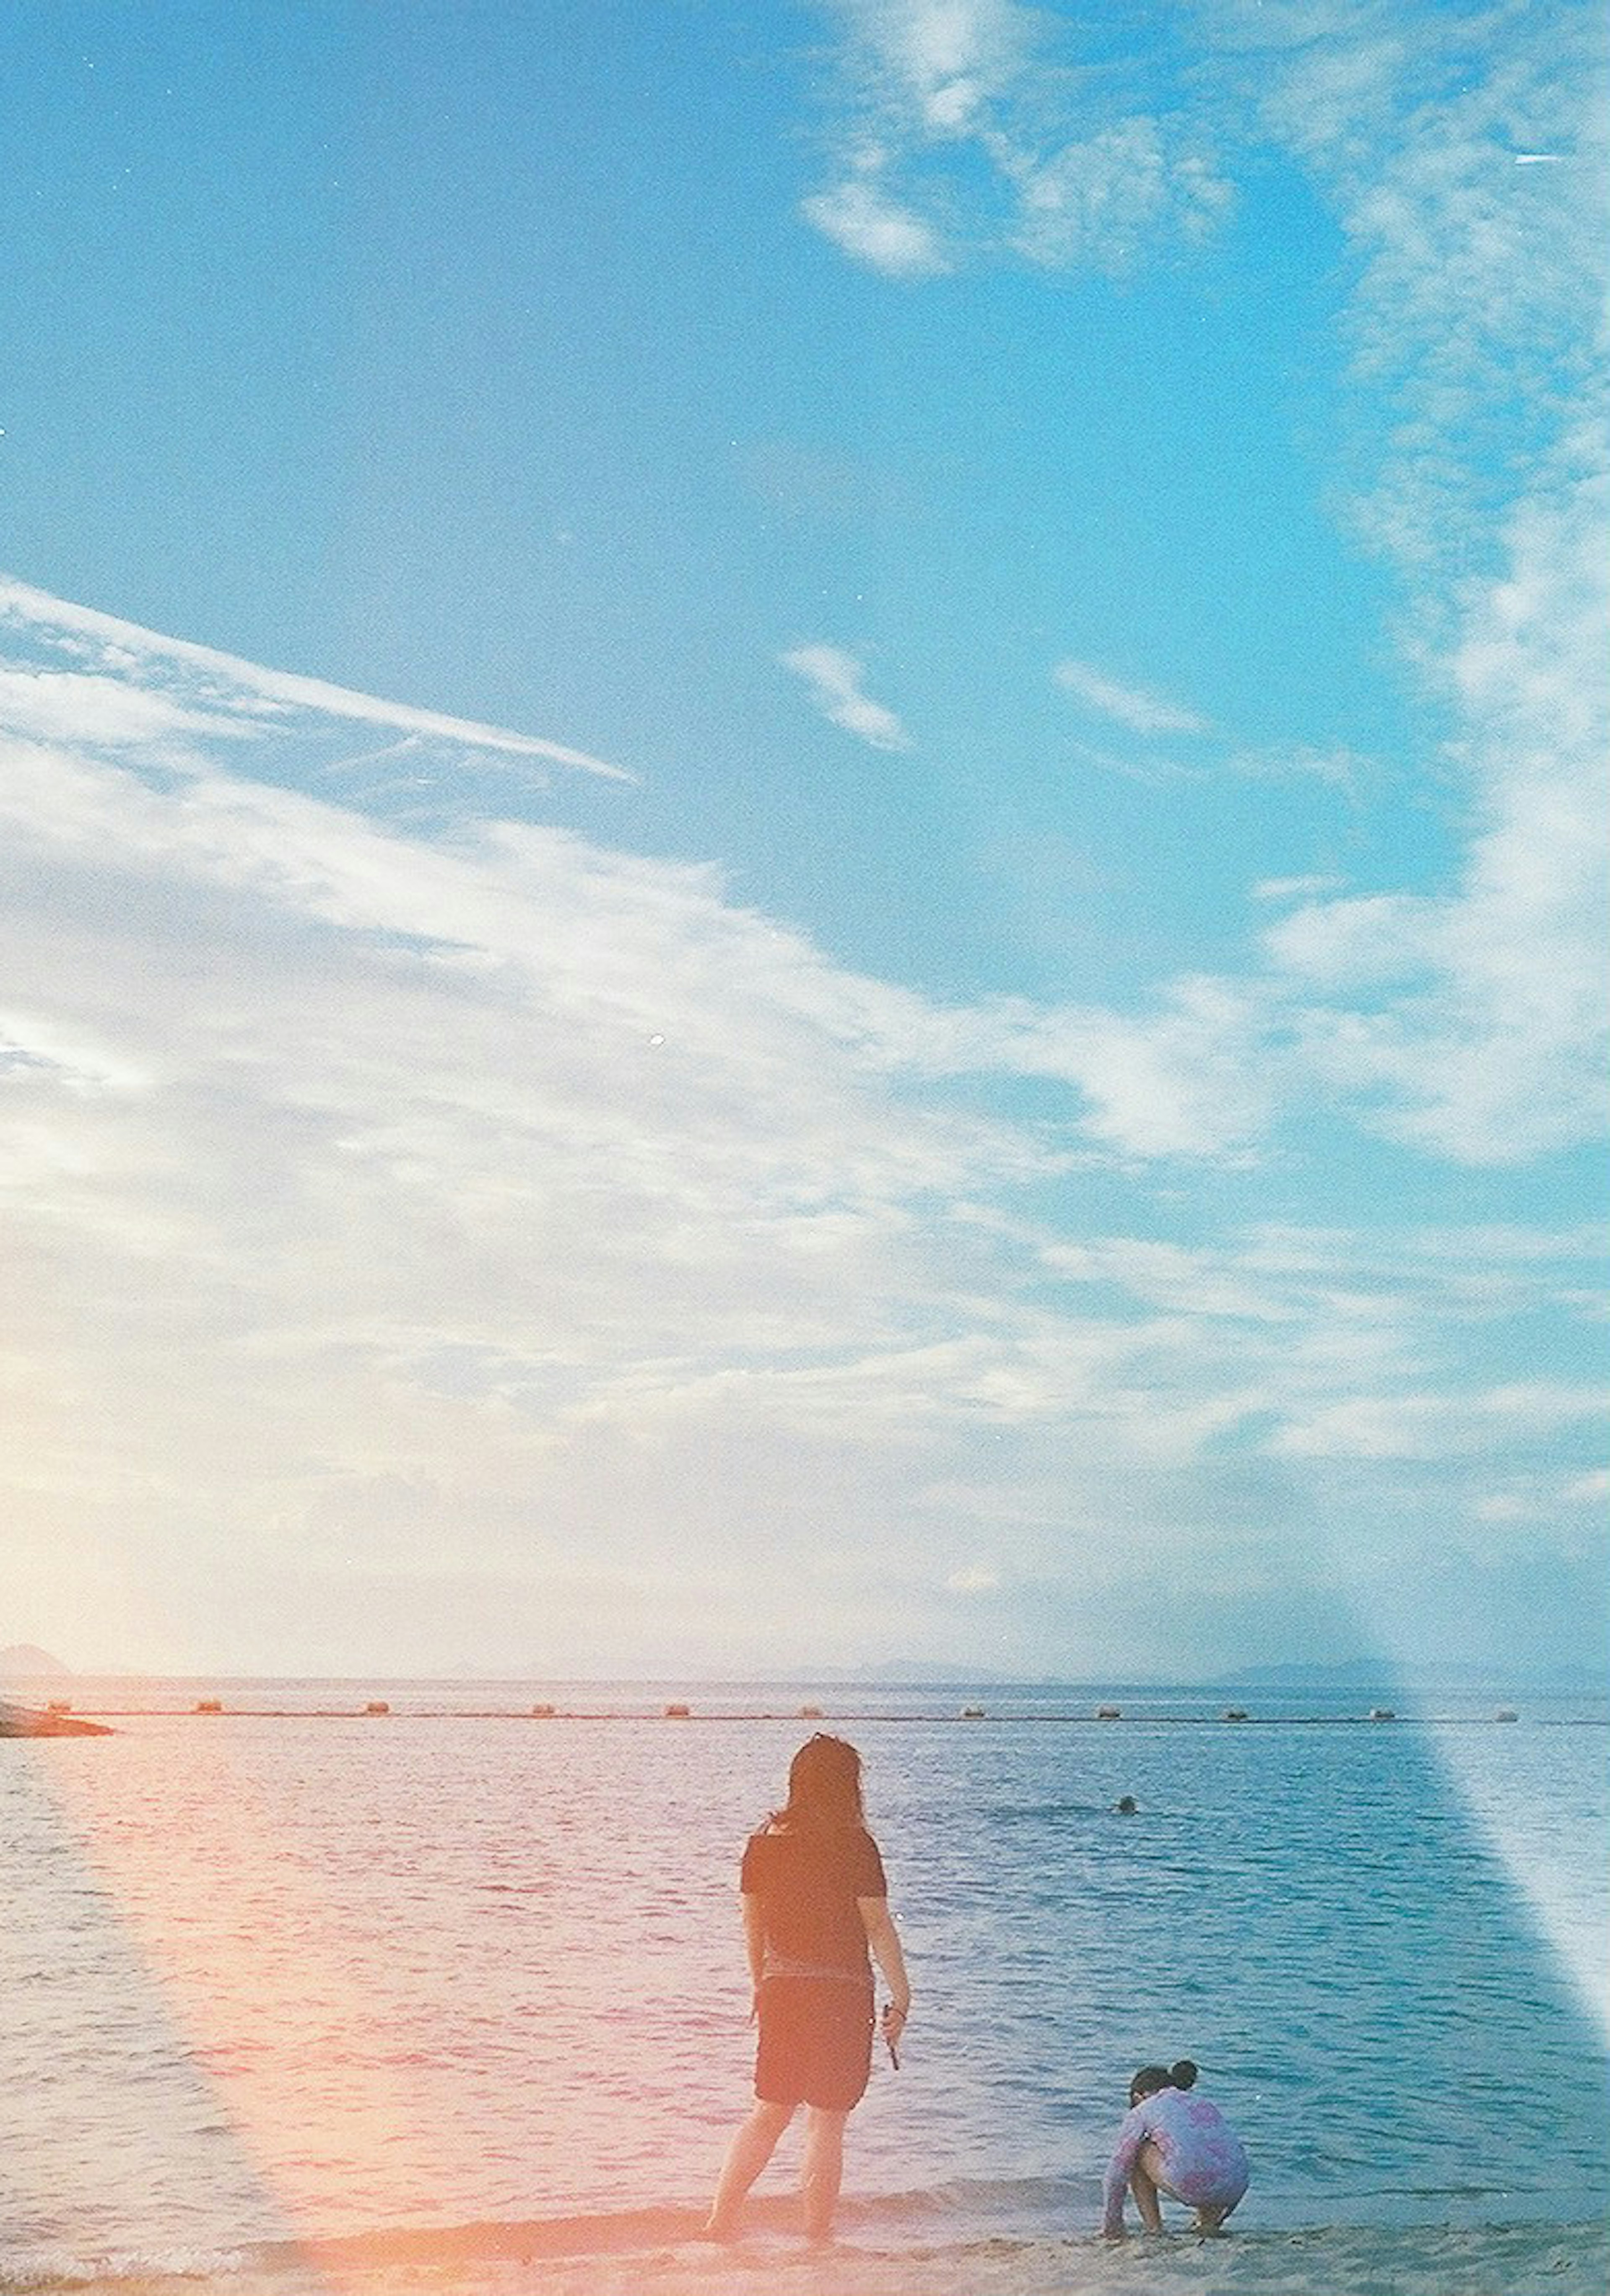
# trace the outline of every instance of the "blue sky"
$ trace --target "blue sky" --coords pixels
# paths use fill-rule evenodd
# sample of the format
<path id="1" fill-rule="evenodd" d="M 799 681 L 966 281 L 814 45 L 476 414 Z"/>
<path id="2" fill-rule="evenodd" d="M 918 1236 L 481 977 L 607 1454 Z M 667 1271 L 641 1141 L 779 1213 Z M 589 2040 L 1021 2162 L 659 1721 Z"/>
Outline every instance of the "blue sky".
<path id="1" fill-rule="evenodd" d="M 1605 1662 L 1606 500 L 1603 368 L 1606 30 L 1592 8 L 1227 1 L 1080 13 L 999 0 L 871 0 L 814 6 L 23 7 L 11 46 L 0 611 L 5 1249 L 20 1307 L 5 1353 L 11 1636 L 95 1667 L 652 1672 L 926 1660 L 1116 1679 L 1361 1652 L 1536 1670 Z"/>

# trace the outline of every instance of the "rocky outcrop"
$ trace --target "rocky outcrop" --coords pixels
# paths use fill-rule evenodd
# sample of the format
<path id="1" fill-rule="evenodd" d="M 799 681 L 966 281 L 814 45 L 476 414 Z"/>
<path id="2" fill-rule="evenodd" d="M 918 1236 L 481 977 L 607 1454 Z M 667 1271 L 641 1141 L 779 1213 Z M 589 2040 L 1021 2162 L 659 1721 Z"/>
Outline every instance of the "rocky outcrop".
<path id="1" fill-rule="evenodd" d="M 109 1726 L 77 1717 L 58 1709 L 38 1710 L 0 1702 L 0 1737 L 90 1736 L 113 1734 Z"/>

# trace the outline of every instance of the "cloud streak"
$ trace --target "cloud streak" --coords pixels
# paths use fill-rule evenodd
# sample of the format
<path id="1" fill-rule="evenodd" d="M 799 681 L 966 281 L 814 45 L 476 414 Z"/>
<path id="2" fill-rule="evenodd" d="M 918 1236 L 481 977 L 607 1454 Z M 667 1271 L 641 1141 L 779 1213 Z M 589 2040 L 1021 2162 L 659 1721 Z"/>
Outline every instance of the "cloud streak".
<path id="1" fill-rule="evenodd" d="M 1068 658 L 1056 665 L 1054 674 L 1056 683 L 1088 709 L 1141 735 L 1174 733 L 1188 734 L 1204 734 L 1212 729 L 1196 713 L 1154 693 L 1121 685 L 1087 663 Z"/>
<path id="2" fill-rule="evenodd" d="M 427 735 L 468 747 L 551 762 L 620 782 L 634 778 L 621 767 L 546 740 L 370 696 L 316 678 L 271 669 L 194 642 L 168 637 L 100 611 L 55 598 L 9 577 L 0 576 L 0 626 L 20 627 L 111 660 L 174 665 L 227 687 L 242 714 L 264 705 Z M 86 695 L 51 686 L 51 672 L 29 673 L 35 691 L 21 695 L 37 726 L 42 711 L 64 730 L 72 726 L 86 733 Z M 137 730 L 154 731 L 156 714 L 169 710 L 168 731 L 198 724 L 192 712 L 175 713 L 160 694 L 122 690 L 122 708 L 135 713 Z"/>
<path id="3" fill-rule="evenodd" d="M 802 680 L 813 703 L 828 720 L 873 747 L 887 750 L 904 750 L 911 746 L 908 734 L 896 714 L 870 697 L 864 689 L 865 668 L 856 656 L 841 648 L 823 644 L 801 644 L 783 653 L 780 662 Z"/>

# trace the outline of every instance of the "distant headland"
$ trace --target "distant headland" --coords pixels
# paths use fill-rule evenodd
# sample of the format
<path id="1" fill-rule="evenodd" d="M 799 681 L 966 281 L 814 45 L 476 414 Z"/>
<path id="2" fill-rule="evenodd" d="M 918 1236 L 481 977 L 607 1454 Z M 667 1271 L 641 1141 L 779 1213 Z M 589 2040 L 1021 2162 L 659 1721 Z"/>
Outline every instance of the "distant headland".
<path id="1" fill-rule="evenodd" d="M 63 1661 L 40 1647 L 27 1643 L 0 1647 L 0 1680 L 13 1678 L 68 1677 L 73 1671 Z"/>

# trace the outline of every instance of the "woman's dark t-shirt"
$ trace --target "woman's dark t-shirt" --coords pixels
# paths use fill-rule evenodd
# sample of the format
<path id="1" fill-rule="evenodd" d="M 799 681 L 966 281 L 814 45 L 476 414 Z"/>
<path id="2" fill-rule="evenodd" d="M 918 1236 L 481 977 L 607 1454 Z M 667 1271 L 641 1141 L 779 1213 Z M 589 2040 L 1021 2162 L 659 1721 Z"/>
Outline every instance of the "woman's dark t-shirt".
<path id="1" fill-rule="evenodd" d="M 741 1890 L 761 1900 L 767 1971 L 870 1975 L 869 1948 L 857 1899 L 886 1897 L 887 1885 L 880 1854 L 871 1834 L 862 1826 L 834 1828 L 768 1828 L 750 1838 L 742 1863 Z"/>

